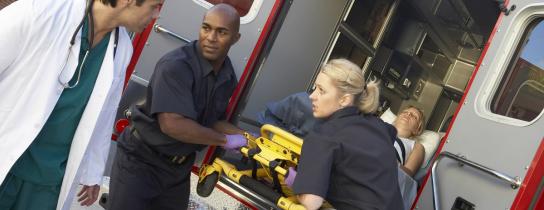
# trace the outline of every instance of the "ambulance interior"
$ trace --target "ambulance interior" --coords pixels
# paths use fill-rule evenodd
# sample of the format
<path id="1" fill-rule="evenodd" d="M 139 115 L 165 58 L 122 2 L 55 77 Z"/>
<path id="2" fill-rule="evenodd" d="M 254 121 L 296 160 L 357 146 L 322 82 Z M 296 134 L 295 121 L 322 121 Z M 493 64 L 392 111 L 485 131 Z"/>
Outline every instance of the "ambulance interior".
<path id="1" fill-rule="evenodd" d="M 339 57 L 346 57 L 362 66 L 367 76 L 379 78 L 382 82 L 382 91 L 383 97 L 382 108 L 390 107 L 395 114 L 400 108 L 409 104 L 414 105 L 423 109 L 427 117 L 426 129 L 439 132 L 447 129 L 447 121 L 453 114 L 463 93 L 496 21 L 499 13 L 499 8 L 497 2 L 491 1 L 438 0 L 440 1 L 402 1 L 397 5 L 397 1 L 355 1 L 350 13 L 341 25 L 347 33 L 341 33 L 332 51 L 330 58 Z M 398 7 L 393 11 L 392 7 Z"/>
<path id="2" fill-rule="evenodd" d="M 392 113 L 397 113 L 404 107 L 411 105 L 421 108 L 425 115 L 425 129 L 434 134 L 423 138 L 427 141 L 424 145 L 426 152 L 425 161 L 414 178 L 419 184 L 423 184 L 426 175 L 430 172 L 431 160 L 450 123 L 472 74 L 501 11 L 501 2 L 491 0 L 483 1 L 457 0 L 356 0 L 349 5 L 338 23 L 333 35 L 320 59 L 319 67 L 324 61 L 335 58 L 346 58 L 361 66 L 367 79 L 376 78 L 380 80 L 382 85 L 381 89 L 380 114 L 389 109 Z M 263 64 L 253 76 L 249 87 L 245 88 L 237 108 L 234 112 L 234 120 L 240 127 L 256 131 L 255 116 L 270 99 L 259 95 L 259 85 L 267 82 L 262 77 L 273 68 Z M 284 92 L 272 97 L 278 100 L 292 93 L 310 90 L 319 68 L 315 68 L 305 74 L 313 79 L 308 79 L 303 89 L 294 85 L 281 83 L 282 87 L 275 86 L 267 95 Z M 291 86 L 290 90 L 285 90 L 284 86 Z M 283 35 L 279 32 L 276 41 Z M 257 96 L 261 98 L 259 102 L 255 102 Z M 288 16 L 283 24 L 288 24 Z M 274 71 L 280 71 L 278 66 Z M 299 68 L 291 71 L 301 71 Z M 297 9 L 293 5 L 291 10 Z"/>

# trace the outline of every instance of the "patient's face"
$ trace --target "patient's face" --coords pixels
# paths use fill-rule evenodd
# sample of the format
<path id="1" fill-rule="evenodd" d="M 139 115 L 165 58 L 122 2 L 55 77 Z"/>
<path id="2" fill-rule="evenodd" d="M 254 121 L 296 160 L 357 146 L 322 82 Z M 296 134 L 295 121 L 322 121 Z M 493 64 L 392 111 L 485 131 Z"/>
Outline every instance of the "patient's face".
<path id="1" fill-rule="evenodd" d="M 395 121 L 394 123 L 396 127 L 402 126 L 403 127 L 411 131 L 412 135 L 416 135 L 421 125 L 422 117 L 419 111 L 415 108 L 411 107 L 411 108 L 404 109 L 398 116 Z"/>
<path id="2" fill-rule="evenodd" d="M 341 108 L 340 103 L 340 93 L 334 84 L 331 78 L 323 73 L 319 73 L 315 83 L 315 89 L 310 96 L 312 102 L 312 106 L 313 116 L 316 118 L 324 118 L 328 117 Z"/>

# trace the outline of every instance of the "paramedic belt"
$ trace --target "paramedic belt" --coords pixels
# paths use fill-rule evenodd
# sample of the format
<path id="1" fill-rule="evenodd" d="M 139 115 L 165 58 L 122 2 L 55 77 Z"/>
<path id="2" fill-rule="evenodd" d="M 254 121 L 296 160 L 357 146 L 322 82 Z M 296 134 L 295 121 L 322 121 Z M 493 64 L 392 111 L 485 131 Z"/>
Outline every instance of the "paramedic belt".
<path id="1" fill-rule="evenodd" d="M 202 150 L 206 145 L 184 143 L 177 140 L 161 132 L 160 126 L 155 118 L 147 115 L 138 105 L 133 105 L 129 107 L 131 126 L 139 132 L 140 139 L 144 142 L 149 146 L 160 152 L 171 156 L 180 154 L 187 155 L 196 151 Z"/>
<path id="2" fill-rule="evenodd" d="M 181 165 L 185 163 L 185 160 L 189 159 L 191 155 L 192 155 L 196 154 L 193 152 L 189 154 L 185 155 L 176 155 L 174 156 L 165 154 L 160 152 L 153 148 L 153 146 L 147 145 L 144 139 L 143 139 L 138 131 L 132 127 L 130 127 L 131 131 L 131 135 L 135 138 L 137 138 L 143 144 L 154 154 L 161 159 L 162 159 L 172 164 L 177 165 Z"/>

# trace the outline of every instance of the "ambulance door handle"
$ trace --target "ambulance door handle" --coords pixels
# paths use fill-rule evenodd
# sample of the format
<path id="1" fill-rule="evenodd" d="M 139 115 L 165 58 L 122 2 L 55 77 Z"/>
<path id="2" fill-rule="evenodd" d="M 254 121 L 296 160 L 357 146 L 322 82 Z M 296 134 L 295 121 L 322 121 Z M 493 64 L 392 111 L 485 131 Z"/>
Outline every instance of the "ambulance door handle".
<path id="1" fill-rule="evenodd" d="M 481 171 L 494 177 L 509 183 L 512 189 L 518 189 L 521 185 L 521 181 L 519 177 L 513 177 L 482 165 L 475 162 L 469 160 L 464 157 L 447 152 L 441 152 L 432 166 L 431 177 L 433 196 L 433 204 L 435 210 L 440 210 L 440 203 L 438 197 L 438 190 L 436 173 L 436 169 L 438 164 L 442 158 L 447 158 L 452 159 L 460 163 L 460 167 L 465 165 L 470 167 Z"/>
<path id="2" fill-rule="evenodd" d="M 184 43 L 189 43 L 190 41 L 190 40 L 179 35 L 164 27 L 158 24 L 154 24 L 153 29 L 156 33 L 165 33 L 177 39 L 186 42 Z"/>

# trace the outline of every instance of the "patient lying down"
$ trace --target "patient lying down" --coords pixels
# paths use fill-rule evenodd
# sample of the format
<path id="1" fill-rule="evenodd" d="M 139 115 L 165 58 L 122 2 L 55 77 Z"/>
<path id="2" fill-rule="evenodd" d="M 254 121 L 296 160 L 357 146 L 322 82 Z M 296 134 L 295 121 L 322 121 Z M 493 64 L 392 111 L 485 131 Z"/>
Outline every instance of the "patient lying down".
<path id="1" fill-rule="evenodd" d="M 397 131 L 397 135 L 400 141 L 403 145 L 394 144 L 400 157 L 399 163 L 401 168 L 408 174 L 413 177 L 421 166 L 425 156 L 425 150 L 422 144 L 414 140 L 414 138 L 422 133 L 423 129 L 423 124 L 424 116 L 422 111 L 416 107 L 410 106 L 401 111 L 398 115 L 393 124 Z M 404 147 L 405 153 L 402 152 L 401 146 Z"/>
<path id="2" fill-rule="evenodd" d="M 258 121 L 263 124 L 272 124 L 288 131 L 302 138 L 316 125 L 322 123 L 312 116 L 311 102 L 309 98 L 309 94 L 305 92 L 301 92 L 289 96 L 282 100 L 267 104 L 266 110 L 260 113 L 258 117 Z M 386 118 L 396 118 L 395 120 L 391 119 L 391 121 L 387 120 L 382 116 L 383 121 L 389 122 L 394 125 L 398 133 L 399 140 L 394 145 L 397 151 L 400 167 L 408 174 L 413 177 L 421 165 L 424 160 L 425 154 L 425 150 L 422 145 L 414 140 L 416 136 L 421 135 L 423 128 L 423 121 L 424 117 L 422 111 L 415 107 L 410 106 L 404 109 L 397 118 L 392 112 L 390 114 L 394 116 L 387 116 Z M 401 144 L 405 150 L 404 156 L 401 149 Z"/>

